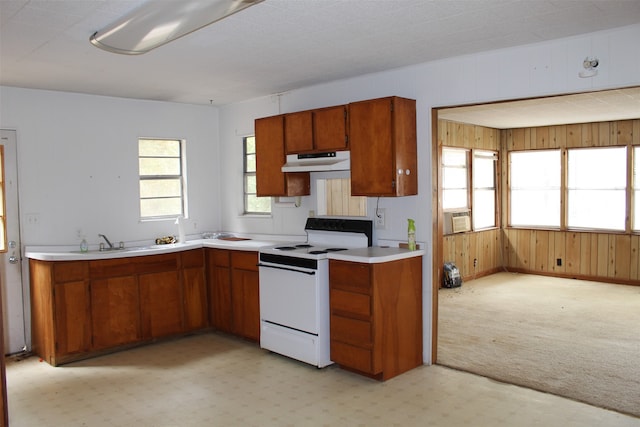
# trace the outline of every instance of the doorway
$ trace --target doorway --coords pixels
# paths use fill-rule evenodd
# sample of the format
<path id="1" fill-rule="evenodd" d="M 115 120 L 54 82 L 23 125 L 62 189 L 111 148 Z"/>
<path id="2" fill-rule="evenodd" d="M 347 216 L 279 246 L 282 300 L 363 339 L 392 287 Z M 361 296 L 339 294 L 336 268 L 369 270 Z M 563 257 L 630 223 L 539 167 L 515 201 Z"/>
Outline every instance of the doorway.
<path id="1" fill-rule="evenodd" d="M 16 131 L 1 129 L 0 134 L 0 144 L 2 148 L 3 156 L 1 164 L 4 184 L 5 211 L 7 251 L 0 254 L 0 271 L 2 288 L 4 349 L 7 354 L 19 353 L 27 350 L 27 338 L 25 317 L 28 292 L 23 283 L 22 260 L 22 248 L 20 230 L 18 196 L 17 145 Z"/>

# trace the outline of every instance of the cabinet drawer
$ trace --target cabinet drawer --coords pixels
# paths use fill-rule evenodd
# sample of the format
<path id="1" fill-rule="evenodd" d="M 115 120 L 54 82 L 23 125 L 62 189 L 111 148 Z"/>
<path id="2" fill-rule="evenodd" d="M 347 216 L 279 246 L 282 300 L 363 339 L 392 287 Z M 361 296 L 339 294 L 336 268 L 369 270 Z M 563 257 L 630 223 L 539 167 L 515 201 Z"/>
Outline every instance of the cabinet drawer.
<path id="1" fill-rule="evenodd" d="M 192 250 L 181 253 L 181 264 L 183 268 L 189 268 L 202 267 L 204 264 L 204 253 L 202 249 L 195 249 L 197 250 Z"/>
<path id="2" fill-rule="evenodd" d="M 332 287 L 330 291 L 330 305 L 331 313 L 353 314 L 354 315 L 367 318 L 371 315 L 371 300 L 369 295 L 362 294 L 335 289 Z"/>
<path id="3" fill-rule="evenodd" d="M 55 262 L 53 268 L 55 282 L 65 282 L 81 280 L 87 278 L 89 269 L 88 268 L 88 263 L 83 261 L 72 262 Z"/>
<path id="4" fill-rule="evenodd" d="M 257 252 L 253 251 L 231 251 L 231 263 L 233 269 L 240 269 L 254 271 L 258 272 L 257 262 L 258 264 L 258 259 Z"/>
<path id="5" fill-rule="evenodd" d="M 353 319 L 341 316 L 331 315 L 330 326 L 330 335 L 331 339 L 347 343 L 349 343 L 370 348 L 372 344 L 372 324 L 368 321 Z"/>
<path id="6" fill-rule="evenodd" d="M 377 374 L 381 371 L 374 367 L 372 351 L 367 349 L 344 343 L 337 341 L 331 340 L 331 345 L 330 356 L 333 361 L 339 365 L 371 374 Z"/>
<path id="7" fill-rule="evenodd" d="M 216 266 L 229 267 L 230 265 L 230 251 L 226 250 L 218 249 L 209 249 L 208 256 L 209 254 L 209 262 Z"/>
<path id="8" fill-rule="evenodd" d="M 333 260 L 330 260 L 329 273 L 330 283 L 332 287 L 337 287 L 351 289 L 356 289 L 363 292 L 368 293 L 370 292 L 370 270 L 368 264 Z"/>
<path id="9" fill-rule="evenodd" d="M 91 261 L 89 263 L 89 268 L 91 279 L 102 278 L 109 278 L 134 275 L 135 270 L 135 266 L 128 257 L 123 259 L 110 259 Z"/>
<path id="10" fill-rule="evenodd" d="M 139 273 L 155 273 L 165 271 L 175 271 L 178 267 L 177 258 L 178 254 L 174 253 L 168 253 L 170 254 L 153 255 L 149 256 L 137 257 L 133 260 L 136 264 L 136 271 Z"/>

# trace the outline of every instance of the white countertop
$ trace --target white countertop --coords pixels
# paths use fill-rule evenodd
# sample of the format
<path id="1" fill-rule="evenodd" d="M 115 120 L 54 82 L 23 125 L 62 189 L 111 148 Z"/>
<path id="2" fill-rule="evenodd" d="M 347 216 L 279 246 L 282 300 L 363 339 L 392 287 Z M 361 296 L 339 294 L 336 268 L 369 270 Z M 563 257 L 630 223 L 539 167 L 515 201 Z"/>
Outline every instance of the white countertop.
<path id="1" fill-rule="evenodd" d="M 45 261 L 74 261 L 108 259 L 162 254 L 202 248 L 214 248 L 247 251 L 259 251 L 260 247 L 276 245 L 282 241 L 274 237 L 274 240 L 252 239 L 234 241 L 232 240 L 206 239 L 192 240 L 182 243 L 159 245 L 133 245 L 121 250 L 111 250 L 107 251 L 91 250 L 87 252 L 80 252 L 76 247 L 52 246 L 30 246 L 25 248 L 25 254 L 27 258 Z M 425 255 L 425 250 L 418 250 L 412 251 L 398 247 L 376 246 L 329 253 L 328 258 L 332 259 L 364 263 L 378 263 Z"/>
<path id="2" fill-rule="evenodd" d="M 73 261 L 105 259 L 152 255 L 177 252 L 194 249 L 204 248 L 215 248 L 248 251 L 258 251 L 260 247 L 277 244 L 277 241 L 257 240 L 252 239 L 235 241 L 212 239 L 201 239 L 188 241 L 184 243 L 180 243 L 161 245 L 133 246 L 122 249 L 105 251 L 91 250 L 88 252 L 81 252 L 77 249 L 72 249 L 63 247 L 47 246 L 36 246 L 26 247 L 25 254 L 27 258 L 45 261 Z"/>
<path id="3" fill-rule="evenodd" d="M 348 261 L 363 263 L 380 263 L 392 261 L 425 255 L 425 251 L 420 249 L 412 251 L 407 249 L 395 247 L 383 247 L 375 246 L 373 247 L 360 248 L 337 252 L 331 252 L 329 255 L 329 259 Z"/>

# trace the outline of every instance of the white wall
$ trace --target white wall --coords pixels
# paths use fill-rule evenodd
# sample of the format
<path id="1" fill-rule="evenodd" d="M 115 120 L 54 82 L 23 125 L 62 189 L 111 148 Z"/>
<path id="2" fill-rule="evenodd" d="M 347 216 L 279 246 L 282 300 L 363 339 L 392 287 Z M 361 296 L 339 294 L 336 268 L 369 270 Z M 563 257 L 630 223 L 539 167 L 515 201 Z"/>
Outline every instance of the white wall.
<path id="1" fill-rule="evenodd" d="M 387 228 L 377 233 L 378 239 L 401 240 L 406 238 L 406 218 L 416 218 L 418 241 L 427 242 L 427 255 L 424 262 L 424 306 L 425 362 L 430 360 L 432 248 L 431 181 L 431 108 L 568 93 L 636 85 L 640 84 L 640 57 L 637 46 L 640 41 L 640 24 L 618 29 L 531 45 L 447 59 L 391 71 L 299 89 L 277 96 L 271 96 L 222 107 L 220 114 L 220 131 L 223 161 L 222 172 L 230 184 L 221 191 L 225 206 L 222 212 L 222 227 L 228 230 L 248 232 L 262 232 L 266 230 L 286 234 L 300 234 L 306 217 L 317 206 L 313 197 L 304 197 L 301 208 L 282 208 L 275 206 L 271 217 L 261 219 L 240 217 L 242 205 L 240 189 L 242 180 L 240 164 L 242 153 L 241 136 L 253 133 L 253 121 L 257 118 L 276 114 L 341 104 L 359 100 L 395 95 L 417 99 L 417 124 L 419 175 L 419 196 L 380 199 L 380 206 L 386 209 Z M 585 79 L 577 77 L 586 56 L 596 56 L 600 61 L 597 77 Z M 373 212 L 377 200 L 368 199 L 369 212 Z"/>
<path id="2" fill-rule="evenodd" d="M 25 245 L 79 245 L 78 229 L 82 230 L 90 244 L 99 244 L 98 232 L 107 235 L 112 242 L 150 240 L 169 234 L 178 234 L 173 221 L 139 222 L 137 142 L 138 137 L 185 138 L 187 146 L 187 173 L 190 218 L 186 222 L 186 234 L 219 229 L 219 171 L 218 109 L 213 107 L 115 98 L 50 91 L 0 87 L 0 128 L 17 130 L 20 206 L 23 230 L 21 242 Z M 25 221 L 27 215 L 38 215 L 37 223 Z"/>

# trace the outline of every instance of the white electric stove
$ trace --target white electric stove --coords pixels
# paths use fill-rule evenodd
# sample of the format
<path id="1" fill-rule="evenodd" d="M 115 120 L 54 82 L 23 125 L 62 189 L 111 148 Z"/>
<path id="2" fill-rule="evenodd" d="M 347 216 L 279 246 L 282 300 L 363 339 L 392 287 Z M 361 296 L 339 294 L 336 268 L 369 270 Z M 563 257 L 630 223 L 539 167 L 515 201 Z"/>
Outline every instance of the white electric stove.
<path id="1" fill-rule="evenodd" d="M 308 242 L 302 243 L 298 242 L 261 248 L 259 252 L 260 301 L 261 333 L 260 344 L 262 348 L 314 365 L 321 368 L 332 363 L 330 359 L 329 324 L 329 289 L 328 254 L 332 252 L 364 247 L 372 246 L 372 221 L 334 218 L 308 218 L 305 227 Z"/>

